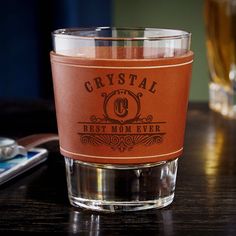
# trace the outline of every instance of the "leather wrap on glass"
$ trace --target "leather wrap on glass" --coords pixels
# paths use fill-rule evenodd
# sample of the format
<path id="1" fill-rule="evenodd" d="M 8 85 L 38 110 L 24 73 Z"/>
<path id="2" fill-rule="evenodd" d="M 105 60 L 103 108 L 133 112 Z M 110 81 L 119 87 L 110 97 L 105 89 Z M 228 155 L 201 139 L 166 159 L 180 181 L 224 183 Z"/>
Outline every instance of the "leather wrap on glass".
<path id="1" fill-rule="evenodd" d="M 55 98 L 61 153 L 65 156 L 82 161 L 99 163 L 136 164 L 155 162 L 177 158 L 182 154 L 187 107 L 193 57 L 193 53 L 189 51 L 186 55 L 170 58 L 148 59 L 88 59 L 58 55 L 51 51 L 51 60 Z"/>

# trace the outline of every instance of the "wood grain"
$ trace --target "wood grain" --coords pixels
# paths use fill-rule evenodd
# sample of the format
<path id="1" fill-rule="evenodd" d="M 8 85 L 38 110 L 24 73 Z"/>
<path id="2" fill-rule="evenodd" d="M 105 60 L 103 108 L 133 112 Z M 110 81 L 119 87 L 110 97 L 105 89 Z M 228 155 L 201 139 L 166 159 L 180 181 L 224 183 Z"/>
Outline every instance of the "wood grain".
<path id="1" fill-rule="evenodd" d="M 0 187 L 0 231 L 2 236 L 6 233 L 28 233 L 32 232 L 43 233 L 63 233 L 69 235 L 171 235 L 236 235 L 236 121 L 227 120 L 209 110 L 207 104 L 190 104 L 186 130 L 184 156 L 180 159 L 178 172 L 176 193 L 174 202 L 168 207 L 161 210 L 151 210 L 133 213 L 119 214 L 104 214 L 86 211 L 70 207 L 67 197 L 67 190 L 63 157 L 58 153 L 58 143 L 52 143 L 46 147 L 51 150 L 48 161 L 23 175 Z M 56 132 L 55 112 L 52 104 L 44 102 L 20 103 L 0 102 L 0 125 L 1 135 L 19 137 L 36 132 Z"/>

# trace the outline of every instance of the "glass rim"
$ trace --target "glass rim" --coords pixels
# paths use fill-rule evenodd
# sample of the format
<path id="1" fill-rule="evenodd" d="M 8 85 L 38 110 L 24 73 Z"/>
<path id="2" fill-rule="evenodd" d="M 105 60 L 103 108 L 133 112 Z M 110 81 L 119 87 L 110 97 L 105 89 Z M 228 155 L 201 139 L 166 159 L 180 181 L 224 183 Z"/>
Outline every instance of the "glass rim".
<path id="1" fill-rule="evenodd" d="M 76 28 L 64 28 L 55 30 L 51 33 L 53 37 L 58 37 L 67 39 L 71 38 L 73 39 L 92 40 L 96 40 L 123 41 L 142 41 L 147 40 L 151 41 L 170 40 L 189 38 L 191 37 L 191 33 L 183 30 L 175 29 L 159 28 L 151 27 L 145 28 L 147 27 L 80 27 Z M 96 32 L 97 32 L 104 30 L 117 30 L 144 31 L 153 31 L 157 33 L 163 31 L 171 33 L 173 34 L 165 35 L 148 36 L 142 37 L 106 37 L 92 36 L 76 35 L 70 34 L 68 33 L 79 32 L 87 32 L 91 31 Z"/>

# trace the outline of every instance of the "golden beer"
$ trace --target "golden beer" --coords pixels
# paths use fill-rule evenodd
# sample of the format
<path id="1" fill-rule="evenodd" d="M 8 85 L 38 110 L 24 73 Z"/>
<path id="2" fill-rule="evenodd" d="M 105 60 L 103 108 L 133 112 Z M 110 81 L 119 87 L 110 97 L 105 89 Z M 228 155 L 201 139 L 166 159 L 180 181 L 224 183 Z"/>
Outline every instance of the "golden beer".
<path id="1" fill-rule="evenodd" d="M 231 117 L 235 116 L 234 104 L 236 77 L 236 0 L 205 0 L 205 14 L 206 36 L 206 40 L 208 61 L 211 78 L 209 96 L 210 94 L 210 107 L 215 110 L 220 112 L 225 115 Z"/>

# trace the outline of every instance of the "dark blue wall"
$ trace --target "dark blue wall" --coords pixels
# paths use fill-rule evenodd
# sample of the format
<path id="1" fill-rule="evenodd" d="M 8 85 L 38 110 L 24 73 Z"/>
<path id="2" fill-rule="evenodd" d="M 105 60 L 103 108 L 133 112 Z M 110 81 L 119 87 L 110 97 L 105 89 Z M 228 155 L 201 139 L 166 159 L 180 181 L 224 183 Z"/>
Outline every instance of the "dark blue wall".
<path id="1" fill-rule="evenodd" d="M 51 49 L 51 31 L 59 28 L 74 27 L 106 26 L 111 24 L 111 0 L 102 0 L 98 1 L 92 0 L 26 0 L 5 0 L 0 2 L 0 24 L 1 30 L 0 49 L 1 53 L 0 60 L 0 99 L 24 99 L 53 98 L 49 56 L 49 52 Z"/>

